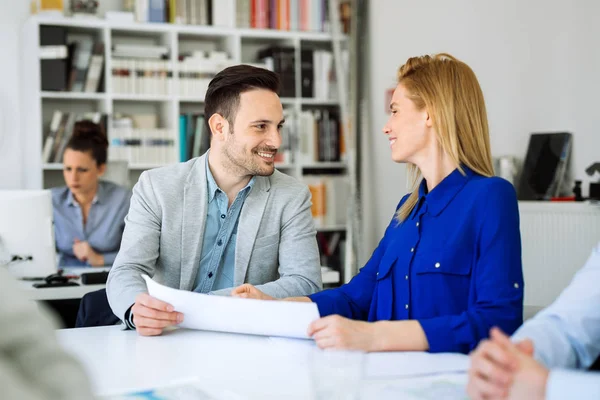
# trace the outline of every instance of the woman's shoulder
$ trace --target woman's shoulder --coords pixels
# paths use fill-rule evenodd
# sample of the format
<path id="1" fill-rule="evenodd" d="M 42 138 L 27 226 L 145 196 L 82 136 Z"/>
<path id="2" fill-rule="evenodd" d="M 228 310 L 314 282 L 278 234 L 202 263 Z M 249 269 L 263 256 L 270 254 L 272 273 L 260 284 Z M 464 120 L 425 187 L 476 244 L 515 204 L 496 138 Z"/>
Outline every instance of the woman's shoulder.
<path id="1" fill-rule="evenodd" d="M 69 188 L 66 186 L 58 186 L 60 187 L 55 187 L 48 189 L 50 190 L 53 204 L 56 208 L 56 205 L 66 201 L 67 198 L 69 193 Z"/>
<path id="2" fill-rule="evenodd" d="M 513 185 L 505 179 L 496 176 L 488 177 L 477 175 L 471 178 L 466 186 L 466 194 L 472 198 L 472 204 L 474 208 L 486 213 L 493 210 L 512 210 L 517 209 L 518 203 L 516 191 Z"/>
<path id="3" fill-rule="evenodd" d="M 486 196 L 486 197 L 491 195 L 496 196 L 503 196 L 516 197 L 516 192 L 514 187 L 511 183 L 504 179 L 496 176 L 487 177 L 482 175 L 474 174 L 468 182 L 468 188 L 473 191 L 478 192 Z"/>
<path id="4" fill-rule="evenodd" d="M 104 193 L 108 196 L 112 198 L 123 199 L 129 199 L 131 196 L 131 192 L 129 189 L 115 183 L 101 180 L 99 183 L 102 187 Z"/>

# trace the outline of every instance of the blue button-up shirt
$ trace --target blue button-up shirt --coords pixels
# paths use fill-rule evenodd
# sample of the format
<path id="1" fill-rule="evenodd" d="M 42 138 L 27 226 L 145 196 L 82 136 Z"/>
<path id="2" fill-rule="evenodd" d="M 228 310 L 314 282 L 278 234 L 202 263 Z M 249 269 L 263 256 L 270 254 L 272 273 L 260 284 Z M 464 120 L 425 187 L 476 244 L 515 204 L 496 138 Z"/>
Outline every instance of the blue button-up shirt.
<path id="1" fill-rule="evenodd" d="M 99 181 L 96 195 L 92 203 L 85 226 L 84 224 L 82 210 L 68 187 L 51 188 L 53 203 L 53 214 L 55 230 L 56 247 L 60 254 L 60 266 L 90 266 L 87 262 L 80 261 L 74 256 L 73 249 L 74 239 L 88 242 L 94 251 L 103 255 L 105 265 L 112 265 L 119 249 L 125 225 L 124 219 L 128 212 L 131 194 L 129 190 L 110 182 Z"/>
<path id="2" fill-rule="evenodd" d="M 325 291 L 309 296 L 317 304 L 321 315 L 337 314 L 354 319 L 373 321 L 384 320 L 418 320 L 424 330 L 431 352 L 469 352 L 482 339 L 487 337 L 491 327 L 498 326 L 512 334 L 522 323 L 523 301 L 523 282 L 518 207 L 515 191 L 511 184 L 499 178 L 486 178 L 463 166 L 466 176 L 455 170 L 428 194 L 424 179 L 419 189 L 419 200 L 412 213 L 401 223 L 393 219 L 369 261 L 349 283 L 338 288 Z M 400 202 L 399 207 L 407 200 L 406 195 Z"/>
<path id="3" fill-rule="evenodd" d="M 547 399 L 600 399 L 600 374 L 563 370 L 567 368 L 587 369 L 600 355 L 600 244 L 598 244 L 585 265 L 575 276 L 570 284 L 561 294 L 554 303 L 524 324 L 513 336 L 513 340 L 518 341 L 527 338 L 533 340 L 536 359 L 549 368 L 554 368 L 550 374 L 547 386 Z"/>
<path id="4" fill-rule="evenodd" d="M 219 188 L 210 170 L 207 155 L 206 162 L 207 190 L 208 204 L 206 221 L 202 245 L 202 250 L 199 270 L 195 281 L 194 292 L 207 293 L 211 291 L 233 287 L 236 240 L 238 222 L 242 207 L 247 196 L 250 192 L 255 180 L 254 176 L 250 181 L 237 195 L 232 205 L 228 208 L 228 198 L 225 192 Z"/>

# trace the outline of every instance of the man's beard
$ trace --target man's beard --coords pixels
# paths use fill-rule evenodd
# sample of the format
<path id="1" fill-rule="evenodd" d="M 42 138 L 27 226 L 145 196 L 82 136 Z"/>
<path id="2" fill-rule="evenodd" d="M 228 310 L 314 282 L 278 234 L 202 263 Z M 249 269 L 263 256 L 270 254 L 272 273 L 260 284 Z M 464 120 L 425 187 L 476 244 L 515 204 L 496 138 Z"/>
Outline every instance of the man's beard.
<path id="1" fill-rule="evenodd" d="M 239 153 L 235 151 L 231 151 L 235 144 L 235 143 L 223 146 L 223 150 L 224 160 L 226 160 L 227 165 L 224 166 L 232 173 L 236 175 L 267 176 L 274 174 L 274 165 L 264 165 L 258 153 L 259 152 L 277 153 L 277 149 L 269 147 L 256 147 L 247 155 L 245 148 L 240 149 Z"/>

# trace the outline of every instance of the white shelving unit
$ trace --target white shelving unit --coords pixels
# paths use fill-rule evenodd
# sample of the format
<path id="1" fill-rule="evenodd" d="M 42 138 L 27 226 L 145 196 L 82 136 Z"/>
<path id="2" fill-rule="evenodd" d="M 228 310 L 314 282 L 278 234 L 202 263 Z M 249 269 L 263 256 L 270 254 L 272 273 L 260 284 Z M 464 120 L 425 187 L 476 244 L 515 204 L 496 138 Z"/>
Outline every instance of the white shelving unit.
<path id="1" fill-rule="evenodd" d="M 199 93 L 195 96 L 122 94 L 114 92 L 111 80 L 112 63 L 111 49 L 115 42 L 122 43 L 130 37 L 135 40 L 152 42 L 169 48 L 170 62 L 173 72 L 173 87 L 178 88 L 178 56 L 182 47 L 200 50 L 217 50 L 226 52 L 235 64 L 255 62 L 247 56 L 252 50 L 271 44 L 293 47 L 295 51 L 296 93 L 301 95 L 301 78 L 300 51 L 304 48 L 332 48 L 347 40 L 346 36 L 327 33 L 228 28 L 209 26 L 196 26 L 156 23 L 132 23 L 126 24 L 98 19 L 47 18 L 32 16 L 23 27 L 21 46 L 23 50 L 21 60 L 22 71 L 21 96 L 23 113 L 22 134 L 26 135 L 27 147 L 25 151 L 30 172 L 26 176 L 25 186 L 30 189 L 38 189 L 62 184 L 61 163 L 42 163 L 43 138 L 55 109 L 75 112 L 98 111 L 109 115 L 109 140 L 110 136 L 110 117 L 116 113 L 143 110 L 147 113 L 156 113 L 161 127 L 172 130 L 175 143 L 173 151 L 179 153 L 179 114 L 187 112 L 203 112 L 204 93 Z M 104 43 L 104 93 L 57 92 L 41 91 L 41 75 L 39 35 L 41 26 L 61 26 L 76 34 L 90 34 Z M 301 179 L 307 169 L 338 171 L 352 179 L 345 162 L 301 164 L 296 162 L 276 166 L 281 171 Z M 302 110 L 322 107 L 335 108 L 341 113 L 343 106 L 336 100 L 295 97 L 281 99 L 284 108 L 298 115 Z M 135 183 L 143 170 L 161 166 L 145 164 L 129 164 L 131 184 Z M 340 231 L 350 235 L 346 225 L 320 228 L 324 232 Z M 354 149 L 349 148 L 350 142 L 346 141 L 347 152 L 354 155 Z"/>

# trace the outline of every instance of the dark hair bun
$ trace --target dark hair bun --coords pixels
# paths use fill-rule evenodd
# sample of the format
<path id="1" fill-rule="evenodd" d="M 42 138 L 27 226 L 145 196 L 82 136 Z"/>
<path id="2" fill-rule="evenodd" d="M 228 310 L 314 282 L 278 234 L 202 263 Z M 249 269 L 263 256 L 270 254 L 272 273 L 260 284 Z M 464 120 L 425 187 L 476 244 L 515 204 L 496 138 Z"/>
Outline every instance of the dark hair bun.
<path id="1" fill-rule="evenodd" d="M 109 143 L 105 134 L 102 126 L 89 120 L 81 120 L 74 123 L 72 134 L 66 146 L 67 149 L 84 152 L 90 152 L 92 156 L 99 166 L 107 162 L 107 151 Z"/>
<path id="2" fill-rule="evenodd" d="M 89 120 L 83 120 L 75 123 L 73 128 L 72 137 L 75 140 L 88 140 L 94 142 L 94 144 L 108 148 L 108 144 L 109 144 L 105 133 L 100 125 L 93 122 Z"/>

